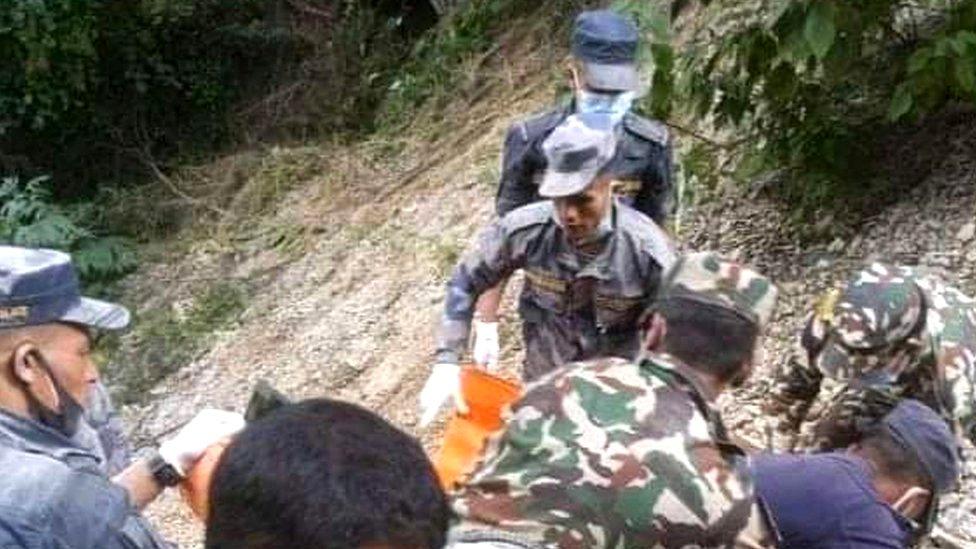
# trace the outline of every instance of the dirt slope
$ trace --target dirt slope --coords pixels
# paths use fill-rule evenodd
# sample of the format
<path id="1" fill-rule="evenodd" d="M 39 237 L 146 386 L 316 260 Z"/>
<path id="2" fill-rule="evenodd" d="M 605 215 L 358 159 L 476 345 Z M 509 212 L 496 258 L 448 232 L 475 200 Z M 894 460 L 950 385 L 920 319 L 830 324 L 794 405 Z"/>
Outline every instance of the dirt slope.
<path id="1" fill-rule="evenodd" d="M 214 246 L 206 240 L 179 243 L 180 256 L 146 267 L 133 283 L 132 295 L 151 295 L 155 303 L 191 301 L 198 288 L 183 280 L 235 277 L 252 281 L 255 290 L 240 321 L 233 329 L 214 335 L 208 353 L 151 390 L 148 404 L 125 409 L 137 440 L 146 443 L 206 405 L 242 410 L 253 384 L 263 377 L 294 398 L 327 395 L 362 403 L 435 446 L 439 427 L 418 432 L 415 400 L 426 375 L 446 277 L 458 254 L 492 214 L 499 148 L 505 127 L 520 113 L 539 109 L 551 101 L 554 77 L 548 67 L 562 54 L 524 41 L 521 46 L 505 47 L 485 62 L 470 99 L 456 101 L 444 112 L 427 114 L 402 136 L 403 151 L 389 153 L 391 142 L 375 141 L 344 147 L 322 147 L 320 169 L 290 193 L 271 216 L 272 224 L 301 227 L 305 246 L 297 256 L 251 243 L 228 250 Z M 689 209 L 680 236 L 689 249 L 711 248 L 739 257 L 771 274 L 783 288 L 781 307 L 767 344 L 764 365 L 751 385 L 727 401 L 729 425 L 760 444 L 764 435 L 755 426 L 766 375 L 789 351 L 804 308 L 829 280 L 852 269 L 868 256 L 942 268 L 971 293 L 976 295 L 976 240 L 958 228 L 973 222 L 976 209 L 976 134 L 962 126 L 950 154 L 897 205 L 878 212 L 857 227 L 834 231 L 840 236 L 806 244 L 789 228 L 778 204 L 740 191 Z M 202 532 L 171 494 L 150 509 L 151 518 L 182 547 L 197 547 Z M 976 543 L 973 498 L 955 498 L 947 515 L 954 532 Z M 506 368 L 513 369 L 519 360 L 514 311 L 509 297 L 503 332 Z M 963 491 L 972 494 L 976 488 L 976 473 L 970 465 Z"/>

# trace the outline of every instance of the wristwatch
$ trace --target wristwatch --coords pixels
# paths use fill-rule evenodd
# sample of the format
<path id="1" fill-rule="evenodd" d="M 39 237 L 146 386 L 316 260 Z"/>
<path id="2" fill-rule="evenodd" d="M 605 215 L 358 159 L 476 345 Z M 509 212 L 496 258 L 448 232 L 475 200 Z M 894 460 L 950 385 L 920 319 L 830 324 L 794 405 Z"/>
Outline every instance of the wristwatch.
<path id="1" fill-rule="evenodd" d="M 172 487 L 177 485 L 183 480 L 183 476 L 172 465 L 165 461 L 159 453 L 156 452 L 148 458 L 148 467 L 155 481 L 160 485 L 164 487 Z"/>

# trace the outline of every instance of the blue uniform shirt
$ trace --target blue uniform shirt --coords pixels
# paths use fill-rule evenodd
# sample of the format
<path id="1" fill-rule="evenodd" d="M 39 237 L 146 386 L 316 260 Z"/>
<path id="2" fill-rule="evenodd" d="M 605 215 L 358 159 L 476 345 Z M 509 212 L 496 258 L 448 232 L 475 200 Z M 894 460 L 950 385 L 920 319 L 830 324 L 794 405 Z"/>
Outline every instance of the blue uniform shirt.
<path id="1" fill-rule="evenodd" d="M 672 174 L 672 148 L 670 135 L 665 125 L 629 112 L 623 119 L 616 152 L 607 170 L 614 177 L 616 191 L 628 204 L 649 217 L 661 226 L 670 214 L 675 202 Z M 548 163 L 542 150 L 542 144 L 555 128 L 576 111 L 575 104 L 569 104 L 517 122 L 510 127 L 506 135 L 503 149 L 502 170 L 496 201 L 496 210 L 500 218 L 518 208 L 542 200 L 538 193 L 539 185 Z"/>
<path id="2" fill-rule="evenodd" d="M 73 441 L 39 423 L 0 411 L 0 546 L 27 549 L 151 549 L 170 547 L 151 528 L 129 501 L 127 492 L 106 477 L 99 458 Z"/>
<path id="3" fill-rule="evenodd" d="M 781 549 L 890 549 L 902 549 L 909 546 L 910 530 L 907 521 L 879 499 L 871 481 L 869 465 L 861 459 L 841 452 L 809 455 L 761 455 L 754 457 L 751 464 L 757 493 L 765 504 L 782 539 Z"/>

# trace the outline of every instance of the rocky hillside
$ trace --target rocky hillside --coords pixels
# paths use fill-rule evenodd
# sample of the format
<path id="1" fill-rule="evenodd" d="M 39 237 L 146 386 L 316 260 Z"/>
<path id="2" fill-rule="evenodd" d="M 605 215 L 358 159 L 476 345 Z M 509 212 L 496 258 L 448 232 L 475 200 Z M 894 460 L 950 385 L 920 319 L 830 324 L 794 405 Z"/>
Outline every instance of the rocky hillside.
<path id="1" fill-rule="evenodd" d="M 204 351 L 188 365 L 156 385 L 124 411 L 137 442 L 149 443 L 205 405 L 241 410 L 256 380 L 266 379 L 283 392 L 297 398 L 326 395 L 363 403 L 436 448 L 440 425 L 423 432 L 416 427 L 416 397 L 427 374 L 445 281 L 453 264 L 478 229 L 492 217 L 499 149 L 504 129 L 518 114 L 541 108 L 552 100 L 557 64 L 565 53 L 528 40 L 510 40 L 472 67 L 472 91 L 443 111 L 423 113 L 406 132 L 354 144 L 262 153 L 289 163 L 299 156 L 307 166 L 299 180 L 287 182 L 291 190 L 258 220 L 242 220 L 218 236 L 197 229 L 164 246 L 158 261 L 143 268 L 128 284 L 127 298 L 141 310 L 186 309 L 215 281 L 238 280 L 248 289 L 243 313 L 228 327 L 208 336 Z M 763 440 L 758 402 L 768 385 L 768 374 L 791 349 L 804 309 L 818 292 L 871 257 L 940 269 L 972 294 L 976 294 L 976 117 L 965 113 L 945 130 L 944 155 L 895 202 L 857 219 L 834 219 L 826 212 L 813 230 L 792 223 L 766 187 L 725 189 L 685 209 L 679 237 L 686 249 L 716 249 L 757 266 L 780 283 L 783 299 L 766 345 L 764 364 L 751 384 L 726 401 L 729 425 L 761 446 Z M 976 545 L 976 461 L 971 460 L 961 495 L 948 498 L 944 524 L 953 535 Z M 151 518 L 182 547 L 198 547 L 201 531 L 173 495 L 151 508 Z M 504 365 L 512 371 L 520 360 L 512 287 L 503 320 Z M 512 36 L 527 34 L 524 29 L 512 29 Z"/>

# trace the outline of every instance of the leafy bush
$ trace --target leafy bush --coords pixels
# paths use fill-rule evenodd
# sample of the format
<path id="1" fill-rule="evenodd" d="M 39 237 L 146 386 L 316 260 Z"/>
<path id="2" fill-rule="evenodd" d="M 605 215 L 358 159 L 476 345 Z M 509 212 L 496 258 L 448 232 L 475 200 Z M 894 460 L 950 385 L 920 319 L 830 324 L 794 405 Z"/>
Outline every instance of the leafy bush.
<path id="1" fill-rule="evenodd" d="M 291 34 L 263 21 L 267 3 L 263 0 L 103 0 L 88 2 L 69 0 L 9 0 L 0 13 L 0 107 L 0 169 L 15 167 L 23 173 L 53 172 L 60 182 L 59 195 L 82 195 L 97 182 L 140 159 L 189 154 L 228 141 L 228 114 L 235 103 L 248 95 L 265 93 L 276 74 L 274 67 L 287 64 L 301 48 Z"/>
<path id="2" fill-rule="evenodd" d="M 908 3 L 897 0 L 755 0 L 733 4 L 708 0 L 674 0 L 671 8 L 683 39 L 674 68 L 675 92 L 670 98 L 674 107 L 732 137 L 732 142 L 754 155 L 753 164 L 760 168 L 785 167 L 790 172 L 783 190 L 789 202 L 803 209 L 823 204 L 822 200 L 865 196 L 862 180 L 868 173 L 875 137 L 886 134 L 891 123 L 932 113 L 951 101 L 976 102 L 976 0 L 923 0 Z"/>
<path id="3" fill-rule="evenodd" d="M 45 185 L 48 177 L 39 177 L 22 184 L 15 178 L 4 178 L 0 184 L 0 242 L 21 246 L 54 248 L 70 253 L 83 280 L 88 283 L 104 283 L 115 279 L 135 268 L 137 261 L 134 251 L 126 239 L 116 236 L 99 235 L 96 231 L 97 211 L 90 202 L 69 206 L 57 205 L 52 202 L 51 193 Z"/>

